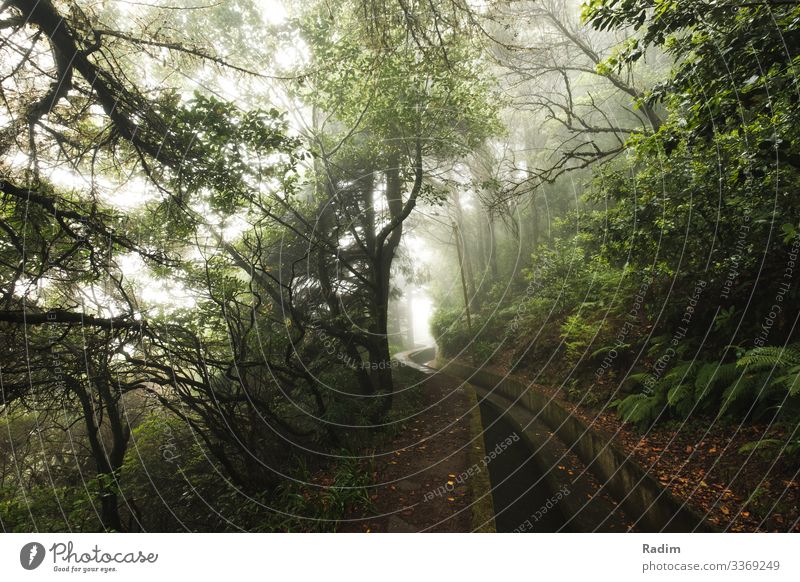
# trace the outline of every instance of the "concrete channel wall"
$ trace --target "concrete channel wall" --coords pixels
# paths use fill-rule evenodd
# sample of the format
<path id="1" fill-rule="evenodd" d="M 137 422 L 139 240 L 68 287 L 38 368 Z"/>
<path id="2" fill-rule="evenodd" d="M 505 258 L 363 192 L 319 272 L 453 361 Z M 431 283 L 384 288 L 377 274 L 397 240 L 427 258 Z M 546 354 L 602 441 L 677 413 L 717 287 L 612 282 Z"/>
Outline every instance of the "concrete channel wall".
<path id="1" fill-rule="evenodd" d="M 446 361 L 441 364 L 440 371 L 478 387 L 480 395 L 495 406 L 505 410 L 512 401 L 517 414 L 509 414 L 510 420 L 516 424 L 514 417 L 525 418 L 528 413 L 544 424 L 570 449 L 574 451 L 615 499 L 619 501 L 627 513 L 639 519 L 635 529 L 645 531 L 686 532 L 694 531 L 703 532 L 713 531 L 713 527 L 698 514 L 680 501 L 664 488 L 636 462 L 610 442 L 607 437 L 589 428 L 583 421 L 571 414 L 560 404 L 518 380 L 486 369 L 477 369 L 456 361 Z M 412 360 L 420 364 L 434 360 L 436 348 L 427 348 L 410 354 Z"/>

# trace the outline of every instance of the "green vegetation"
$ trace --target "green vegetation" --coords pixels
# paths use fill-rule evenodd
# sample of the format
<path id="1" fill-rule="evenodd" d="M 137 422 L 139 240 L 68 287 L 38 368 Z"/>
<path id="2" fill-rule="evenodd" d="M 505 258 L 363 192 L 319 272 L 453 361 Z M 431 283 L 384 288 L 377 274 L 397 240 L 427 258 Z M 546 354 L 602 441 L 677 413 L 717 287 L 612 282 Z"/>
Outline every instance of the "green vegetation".
<path id="1" fill-rule="evenodd" d="M 242 0 L 199 6 L 193 1 L 126 5 L 63 0 L 11 1 L 2 5 L 2 114 L 0 242 L 0 334 L 3 424 L 0 525 L 5 530 L 259 530 L 333 530 L 348 512 L 366 512 L 371 471 L 366 456 L 393 433 L 391 419 L 408 404 L 395 401 L 395 365 L 390 356 L 390 301 L 402 294 L 392 278 L 401 269 L 403 226 L 419 201 L 437 199 L 432 177 L 438 168 L 469 152 L 499 128 L 491 84 L 459 23 L 469 15 L 428 6 L 379 8 L 356 2 L 304 2 L 277 24 L 257 1 Z M 277 62 L 299 46 L 301 51 L 279 71 Z"/>
<path id="2" fill-rule="evenodd" d="M 265 4 L 256 0 L 117 2 L 78 0 L 7 0 L 0 7 L 0 527 L 7 531 L 332 531 L 349 515 L 368 513 L 376 453 L 424 402 L 391 357 L 414 346 L 414 293 L 428 292 L 436 307 L 431 328 L 444 356 L 522 369 L 586 406 L 613 410 L 641 431 L 692 418 L 778 430 L 741 448 L 743 456 L 800 452 L 800 340 L 796 332 L 800 301 L 800 102 L 797 89 L 799 3 L 722 0 L 571 0 L 303 1 Z"/>
<path id="3" fill-rule="evenodd" d="M 595 107 L 604 94 L 605 123 L 616 123 L 619 104 L 627 100 L 632 112 L 646 112 L 638 128 L 606 127 L 606 132 L 619 136 L 620 153 L 596 161 L 589 171 L 582 162 L 589 154 L 567 152 L 572 172 L 538 172 L 513 186 L 529 190 L 529 204 L 509 207 L 503 220 L 514 228 L 497 243 L 497 257 L 483 251 L 471 268 L 472 273 L 504 271 L 508 285 L 492 284 L 479 276 L 469 304 L 471 328 L 459 298 L 443 294 L 432 328 L 444 354 L 524 369 L 543 381 L 558 384 L 577 402 L 616 409 L 621 417 L 645 430 L 653 424 L 695 416 L 772 424 L 786 428 L 792 442 L 771 442 L 794 452 L 800 412 L 800 374 L 796 327 L 800 297 L 797 273 L 798 240 L 798 103 L 794 68 L 797 63 L 796 22 L 800 9 L 795 3 L 681 2 L 596 0 L 583 7 L 583 21 L 596 31 L 618 31 L 628 37 L 594 64 L 595 73 L 639 80 L 636 92 L 593 86 L 573 93 L 573 102 Z M 466 239 L 483 235 L 475 227 L 493 221 L 511 178 L 511 171 L 482 186 L 481 203 L 465 221 Z M 566 118 L 550 112 L 546 127 L 554 135 L 587 133 L 593 125 L 567 109 Z M 527 95 L 539 91 L 532 70 L 521 71 Z M 532 244 L 517 232 L 541 232 L 545 225 L 548 234 Z M 665 58 L 672 64 L 668 70 L 647 64 Z M 546 225 L 540 215 L 546 203 L 551 213 Z M 576 177 L 584 186 L 576 199 Z"/>

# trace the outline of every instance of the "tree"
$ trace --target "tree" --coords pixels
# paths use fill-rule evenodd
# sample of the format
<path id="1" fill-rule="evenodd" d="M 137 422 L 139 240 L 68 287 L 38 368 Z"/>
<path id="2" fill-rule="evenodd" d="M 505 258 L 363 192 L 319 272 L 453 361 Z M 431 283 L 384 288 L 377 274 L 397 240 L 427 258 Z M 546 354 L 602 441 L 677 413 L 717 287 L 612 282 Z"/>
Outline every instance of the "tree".
<path id="1" fill-rule="evenodd" d="M 221 221 L 240 211 L 237 205 L 255 189 L 242 186 L 248 179 L 282 179 L 291 171 L 296 141 L 286 136 L 286 129 L 277 110 L 245 112 L 215 99 L 182 100 L 169 85 L 152 95 L 128 80 L 129 62 L 119 58 L 121 45 L 158 47 L 219 63 L 212 54 L 159 39 L 132 36 L 103 25 L 96 14 L 84 12 L 73 2 L 66 17 L 51 0 L 31 4 L 22 1 L 3 4 L 11 16 L 0 24 L 8 34 L 3 50 L 13 57 L 2 82 L 5 101 L 3 204 L 0 226 L 6 236 L 0 251 L 3 306 L 0 312 L 3 346 L 4 406 L 50 410 L 59 405 L 85 427 L 95 465 L 103 528 L 125 529 L 118 505 L 120 472 L 132 426 L 124 403 L 128 392 L 151 393 L 180 412 L 180 397 L 192 412 L 182 417 L 198 426 L 205 420 L 210 451 L 219 453 L 221 464 L 228 461 L 227 445 L 240 435 L 222 432 L 226 416 L 242 419 L 242 409 L 252 405 L 251 423 L 241 431 L 255 431 L 254 419 L 275 410 L 271 395 L 248 401 L 249 382 L 230 373 L 240 365 L 253 377 L 252 345 L 254 329 L 237 294 L 217 295 L 231 281 L 231 271 L 222 269 L 211 281 L 200 275 L 190 250 L 206 250 L 209 237 L 235 265 L 241 254 L 221 233 Z M 139 260 L 151 279 L 193 285 L 202 304 L 211 305 L 206 319 L 190 318 L 180 327 L 167 322 L 181 319 L 180 310 L 158 308 L 141 299 L 139 285 L 121 265 Z M 112 204 L 120 189 L 129 188 L 141 197 L 148 186 L 157 190 L 155 199 L 124 212 Z M 229 405 L 215 409 L 215 394 L 221 383 L 227 384 Z M 278 374 L 278 385 L 304 377 L 290 368 Z M 238 348 L 230 355 L 221 350 L 227 329 Z M 264 275 L 267 289 L 251 293 L 251 299 L 280 287 Z M 245 161 L 246 154 L 264 156 L 261 164 Z M 176 374 L 191 355 L 189 374 Z M 63 373 L 52 375 L 54 357 Z M 269 370 L 269 360 L 254 363 Z M 286 358 L 282 348 L 279 353 L 278 364 Z M 268 156 L 282 154 L 280 163 Z"/>
<path id="2" fill-rule="evenodd" d="M 796 2 L 689 2 L 679 3 L 610 1 L 589 3 L 585 16 L 596 28 L 629 27 L 639 29 L 639 38 L 625 47 L 618 56 L 619 67 L 639 61 L 649 46 L 661 48 L 676 61 L 673 74 L 644 97 L 651 103 L 663 103 L 670 115 L 656 134 L 631 140 L 638 165 L 635 175 L 637 186 L 618 173 L 606 188 L 625 200 L 612 216 L 630 215 L 632 203 L 641 209 L 637 231 L 648 231 L 633 239 L 648 247 L 653 239 L 653 226 L 660 228 L 661 257 L 674 264 L 681 264 L 687 279 L 701 272 L 725 288 L 722 295 L 726 309 L 748 301 L 755 284 L 772 284 L 777 281 L 796 227 L 789 217 L 797 215 L 797 198 L 781 194 L 798 182 L 797 139 L 798 104 L 794 94 L 793 68 L 799 52 L 794 22 L 800 8 Z M 750 325 L 758 327 L 770 307 L 754 301 L 747 316 Z M 743 324 L 744 310 L 726 324 L 731 331 Z M 684 236 L 686 223 L 691 224 L 693 237 Z M 640 197 L 628 197 L 631 187 L 637 187 Z M 633 256 L 645 256 L 652 250 L 641 248 Z M 790 330 L 781 329 L 780 338 Z"/>
<path id="3" fill-rule="evenodd" d="M 519 126 L 523 135 L 514 136 L 518 143 L 502 161 L 505 166 L 503 188 L 497 195 L 505 198 L 524 197 L 544 184 L 552 183 L 565 174 L 613 159 L 625 150 L 625 142 L 630 135 L 651 133 L 658 130 L 662 122 L 658 106 L 643 99 L 652 73 L 643 71 L 631 62 L 616 60 L 617 45 L 630 34 L 622 27 L 613 34 L 598 33 L 580 21 L 575 4 L 569 0 L 545 0 L 532 2 L 495 3 L 492 8 L 492 36 L 487 48 L 493 56 L 500 76 L 511 97 L 511 126 Z M 548 131 L 541 131 L 542 123 L 548 127 Z M 618 66 L 609 66 L 609 62 L 617 62 Z"/>
<path id="4" fill-rule="evenodd" d="M 313 54 L 303 96 L 313 113 L 308 127 L 314 158 L 314 194 L 319 224 L 315 248 L 317 261 L 308 268 L 316 274 L 329 317 L 319 319 L 340 323 L 323 327 L 346 345 L 365 350 L 367 368 L 373 371 L 368 385 L 362 382 L 368 394 L 385 393 L 383 408 L 388 408 L 393 387 L 387 331 L 392 265 L 402 238 L 403 225 L 421 198 L 431 198 L 430 177 L 440 165 L 471 150 L 496 129 L 495 108 L 490 104 L 487 80 L 480 75 L 478 59 L 461 37 L 455 14 L 443 15 L 433 5 L 400 3 L 380 8 L 346 1 L 332 8 L 328 3 L 313 6 L 303 19 L 302 32 Z M 334 272 L 340 277 L 338 287 L 331 284 Z"/>

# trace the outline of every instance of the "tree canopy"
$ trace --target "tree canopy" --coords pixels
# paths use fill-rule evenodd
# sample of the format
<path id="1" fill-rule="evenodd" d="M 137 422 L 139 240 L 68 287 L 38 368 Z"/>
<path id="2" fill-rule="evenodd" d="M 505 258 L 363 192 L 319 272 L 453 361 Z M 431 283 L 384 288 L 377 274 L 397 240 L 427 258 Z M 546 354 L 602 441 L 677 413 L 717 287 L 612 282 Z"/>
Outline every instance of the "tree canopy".
<path id="1" fill-rule="evenodd" d="M 415 293 L 428 296 L 436 309 L 430 326 L 441 356 L 532 374 L 574 401 L 646 432 L 700 418 L 710 426 L 767 427 L 741 454 L 767 449 L 796 463 L 800 366 L 797 281 L 800 96 L 797 84 L 799 2 L 776 0 L 490 0 L 363 0 L 279 2 L 7 0 L 0 5 L 0 448 L 0 525 L 4 529 L 140 531 L 334 529 L 350 513 L 368 508 L 383 440 L 409 426 L 398 416 L 416 392 L 393 356 L 415 346 Z"/>

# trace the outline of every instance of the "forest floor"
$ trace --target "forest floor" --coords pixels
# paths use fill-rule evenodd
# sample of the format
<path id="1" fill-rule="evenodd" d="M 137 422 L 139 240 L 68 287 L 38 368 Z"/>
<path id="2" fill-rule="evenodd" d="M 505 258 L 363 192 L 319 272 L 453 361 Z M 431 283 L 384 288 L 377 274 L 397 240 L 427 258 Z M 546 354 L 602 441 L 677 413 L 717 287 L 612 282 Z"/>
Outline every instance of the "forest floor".
<path id="1" fill-rule="evenodd" d="M 614 411 L 580 404 L 570 400 L 564 390 L 536 384 L 537 390 L 547 395 L 595 430 L 606 435 L 617 447 L 629 454 L 677 498 L 687 504 L 720 530 L 736 532 L 769 531 L 800 531 L 800 468 L 796 460 L 765 451 L 750 453 L 739 452 L 744 444 L 766 438 L 787 439 L 783 429 L 756 424 L 717 424 L 709 431 L 710 419 L 693 418 L 685 422 L 664 424 L 644 432 L 620 420 Z M 468 532 L 476 528 L 471 506 L 475 485 L 469 480 L 459 483 L 454 479 L 472 465 L 473 432 L 470 428 L 470 397 L 462 388 L 454 388 L 447 376 L 433 375 L 417 388 L 417 402 L 400 404 L 398 423 L 377 450 L 385 452 L 374 457 L 372 479 L 377 485 L 370 492 L 371 510 L 361 514 L 350 513 L 338 531 L 363 532 Z M 514 374 L 524 381 L 525 375 L 517 369 Z"/>
<path id="2" fill-rule="evenodd" d="M 720 530 L 738 532 L 771 531 L 800 531 L 800 466 L 796 458 L 789 458 L 768 449 L 751 453 L 740 452 L 740 448 L 747 443 L 772 438 L 787 442 L 789 434 L 785 428 L 754 424 L 717 423 L 710 429 L 713 419 L 697 417 L 683 422 L 664 423 L 645 432 L 630 424 L 623 422 L 613 410 L 601 410 L 594 406 L 585 406 L 568 399 L 565 390 L 536 384 L 538 390 L 552 398 L 593 429 L 604 434 L 617 446 L 630 455 L 676 497 L 695 510 Z M 525 373 L 516 368 L 512 374 L 525 381 Z M 508 371 L 508 365 L 497 367 Z"/>
<path id="3" fill-rule="evenodd" d="M 458 483 L 454 480 L 474 462 L 470 449 L 477 445 L 471 441 L 471 405 L 468 393 L 443 377 L 434 375 L 424 379 L 421 385 L 413 389 L 420 390 L 420 397 L 413 410 L 401 410 L 403 420 L 391 437 L 382 443 L 381 450 L 390 454 L 375 455 L 373 482 L 379 484 L 370 491 L 371 507 L 367 515 L 347 515 L 348 520 L 339 527 L 339 531 L 360 532 L 466 532 L 473 530 L 472 503 L 474 484 L 468 479 Z"/>

